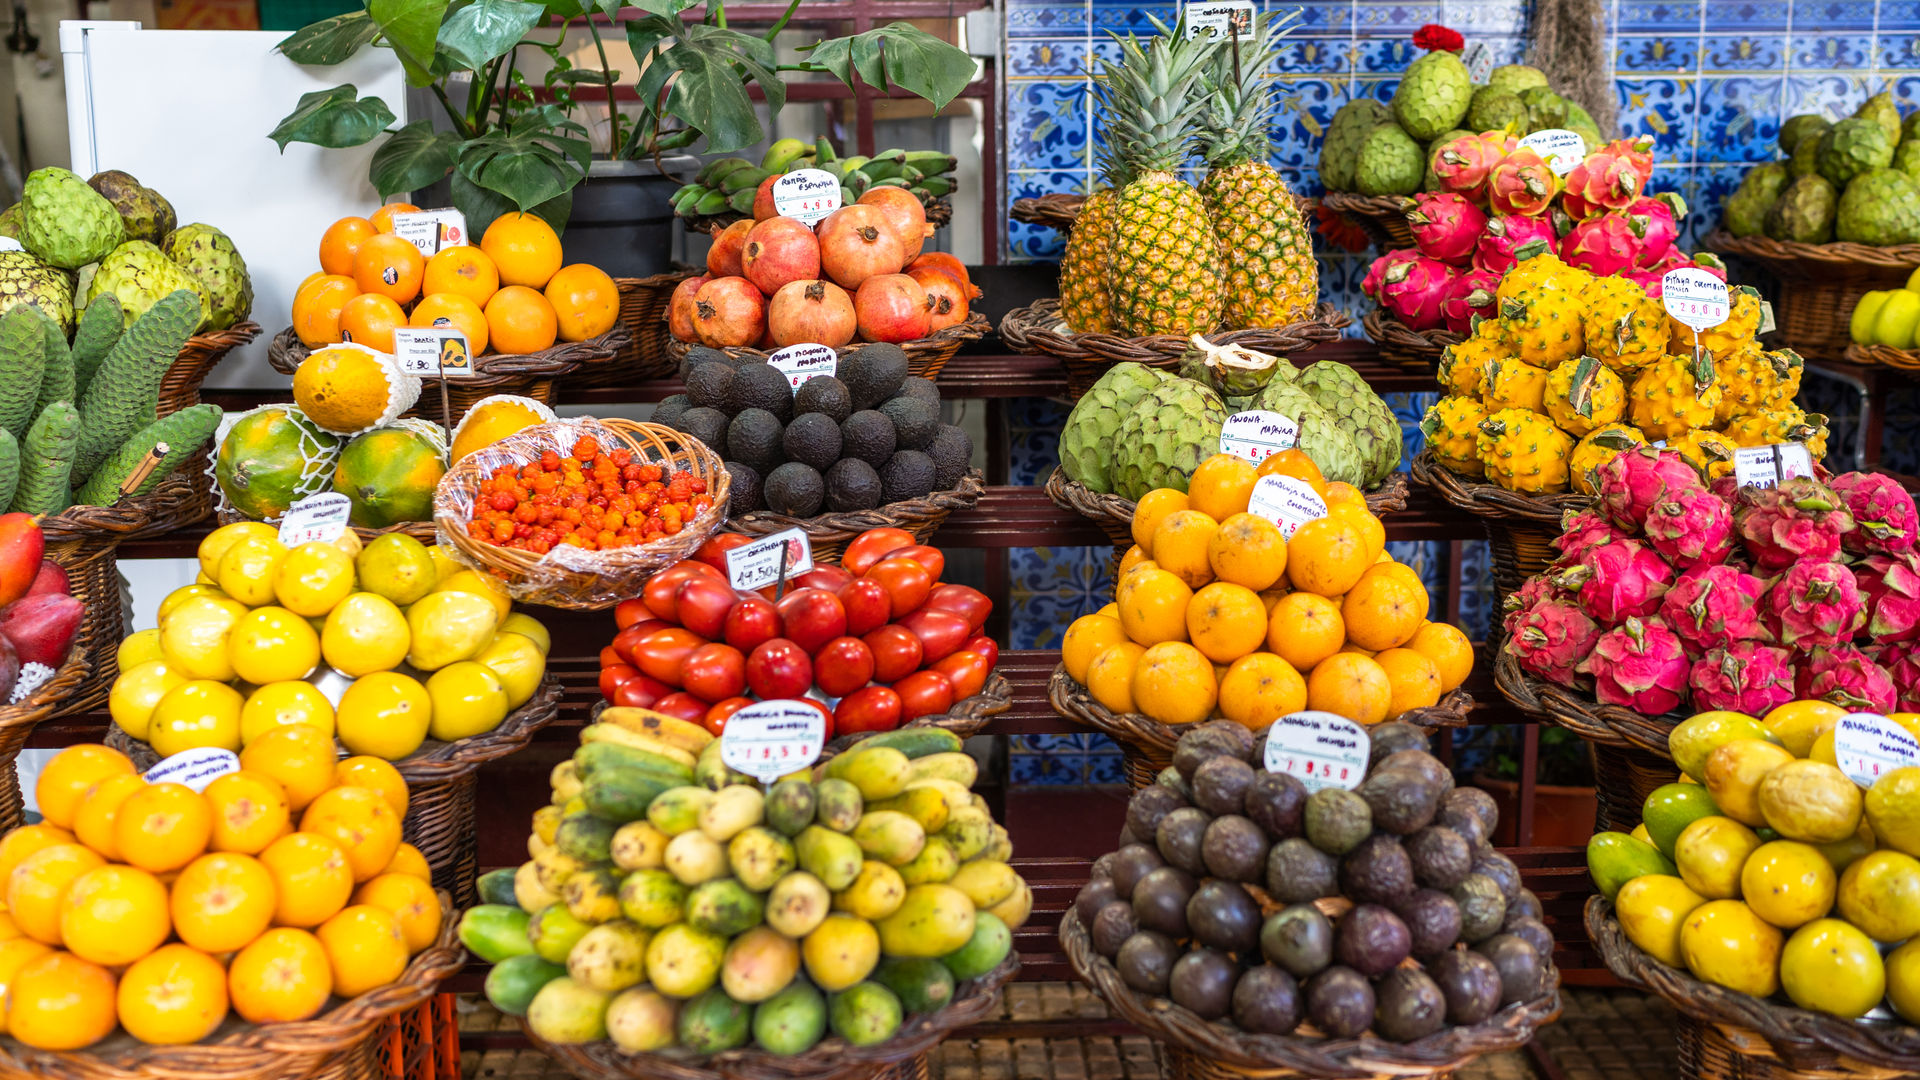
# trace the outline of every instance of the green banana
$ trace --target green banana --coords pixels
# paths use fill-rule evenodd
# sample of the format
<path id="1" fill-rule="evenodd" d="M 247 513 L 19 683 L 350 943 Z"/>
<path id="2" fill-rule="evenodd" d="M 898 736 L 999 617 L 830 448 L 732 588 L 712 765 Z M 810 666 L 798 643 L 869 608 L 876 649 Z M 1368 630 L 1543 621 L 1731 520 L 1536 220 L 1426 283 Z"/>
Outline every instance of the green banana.
<path id="1" fill-rule="evenodd" d="M 889 186 L 892 187 L 907 188 L 911 186 L 904 178 L 898 177 L 892 177 L 873 181 L 871 187 Z"/>
<path id="2" fill-rule="evenodd" d="M 856 171 L 863 167 L 870 159 L 862 154 L 842 159 L 845 169 L 849 171 Z"/>
<path id="3" fill-rule="evenodd" d="M 825 136 L 817 136 L 814 145 L 814 155 L 817 162 L 823 163 L 835 160 L 835 154 L 831 144 Z"/>
<path id="4" fill-rule="evenodd" d="M 847 171 L 839 160 L 827 163 L 811 166 L 832 176 L 837 180 L 844 180 Z"/>
<path id="5" fill-rule="evenodd" d="M 702 195 L 694 207 L 694 216 L 710 216 L 719 213 L 729 208 L 728 196 L 726 192 L 717 190 L 711 190 Z"/>
<path id="6" fill-rule="evenodd" d="M 708 191 L 704 188 L 696 187 L 695 189 L 677 198 L 673 202 L 675 215 L 683 217 L 690 216 L 695 213 L 695 207 Z"/>
<path id="7" fill-rule="evenodd" d="M 864 175 L 870 180 L 875 181 L 897 177 L 901 172 L 904 166 L 897 160 L 882 159 L 876 157 L 861 167 L 859 172 Z"/>
<path id="8" fill-rule="evenodd" d="M 698 182 L 694 182 L 685 185 L 678 189 L 670 198 L 675 203 L 686 197 L 689 193 L 702 191 L 706 186 Z"/>
<path id="9" fill-rule="evenodd" d="M 857 201 L 857 197 L 853 192 L 851 188 L 843 184 L 841 188 L 841 200 L 843 206 L 851 205 Z"/>
<path id="10" fill-rule="evenodd" d="M 874 160 L 891 161 L 897 161 L 904 162 L 907 152 L 903 149 L 895 147 L 882 151 L 874 156 Z"/>
<path id="11" fill-rule="evenodd" d="M 914 186 L 915 193 L 922 194 L 923 199 L 930 197 L 942 197 L 951 193 L 956 185 L 953 179 L 945 176 L 927 176 Z"/>
<path id="12" fill-rule="evenodd" d="M 743 189 L 733 193 L 728 199 L 728 204 L 734 211 L 749 215 L 753 214 L 758 189 Z"/>
<path id="13" fill-rule="evenodd" d="M 899 178 L 909 185 L 916 183 L 924 178 L 926 174 L 920 170 L 910 165 L 905 165 L 902 169 Z"/>
<path id="14" fill-rule="evenodd" d="M 796 138 L 783 138 L 773 142 L 761 159 L 759 167 L 771 173 L 783 172 L 790 163 L 802 157 L 809 145 Z"/>
<path id="15" fill-rule="evenodd" d="M 850 188 L 854 193 L 855 200 L 872 185 L 872 178 L 862 171 L 854 171 L 843 178 L 843 186 Z"/>
<path id="16" fill-rule="evenodd" d="M 761 182 L 774 173 L 770 170 L 754 167 L 731 171 L 719 184 L 720 189 L 728 193 L 745 189 L 750 190 L 758 187 Z"/>
<path id="17" fill-rule="evenodd" d="M 708 187 L 716 186 L 729 175 L 741 169 L 751 167 L 751 163 L 744 158 L 730 157 L 711 163 L 703 169 L 698 179 Z"/>
<path id="18" fill-rule="evenodd" d="M 954 171 L 958 166 L 957 158 L 940 151 L 924 150 L 922 151 L 910 151 L 905 154 L 904 164 L 919 169 L 924 174 L 930 176 Z"/>

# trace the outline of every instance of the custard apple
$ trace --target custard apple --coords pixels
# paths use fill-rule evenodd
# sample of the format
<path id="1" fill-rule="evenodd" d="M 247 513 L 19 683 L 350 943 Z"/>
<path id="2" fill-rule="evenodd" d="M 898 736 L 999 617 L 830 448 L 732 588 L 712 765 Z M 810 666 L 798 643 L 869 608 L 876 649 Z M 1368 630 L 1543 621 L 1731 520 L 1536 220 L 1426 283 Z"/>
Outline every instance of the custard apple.
<path id="1" fill-rule="evenodd" d="M 1823 135 L 1816 151 L 1816 170 L 1837 188 L 1842 188 L 1855 177 L 1871 169 L 1888 167 L 1892 161 L 1894 146 L 1881 125 L 1872 119 L 1853 117 L 1841 121 Z"/>
<path id="2" fill-rule="evenodd" d="M 1788 185 L 1766 213 L 1764 229 L 1767 236 L 1775 240 L 1822 244 L 1831 240 L 1836 210 L 1837 196 L 1834 186 L 1818 173 L 1798 178 Z"/>
<path id="3" fill-rule="evenodd" d="M 1474 92 L 1467 115 L 1466 126 L 1477 133 L 1498 130 L 1517 135 L 1525 130 L 1528 118 L 1527 109 L 1516 94 L 1485 85 Z"/>
<path id="4" fill-rule="evenodd" d="M 1853 113 L 1853 117 L 1871 120 L 1879 126 L 1887 136 L 1890 145 L 1897 146 L 1902 137 L 1902 120 L 1897 106 L 1890 90 L 1884 90 L 1866 99 Z"/>
<path id="5" fill-rule="evenodd" d="M 1140 398 L 1122 421 L 1114 447 L 1115 492 L 1135 501 L 1158 487 L 1186 491 L 1191 473 L 1202 461 L 1218 452 L 1220 432 L 1227 414 L 1223 402 L 1211 389 L 1192 381 L 1176 378 L 1167 380 Z"/>
<path id="6" fill-rule="evenodd" d="M 87 303 L 103 293 L 113 293 L 122 306 L 124 325 L 129 327 L 159 300 L 176 291 L 186 289 L 193 291 L 200 299 L 202 318 L 195 328 L 204 327 L 212 315 L 212 306 L 207 292 L 193 276 L 172 261 L 155 245 L 146 241 L 130 241 L 117 247 L 102 260 L 87 285 L 84 294 Z"/>
<path id="7" fill-rule="evenodd" d="M 1549 85 L 1547 75 L 1539 68 L 1523 64 L 1509 64 L 1496 67 L 1489 74 L 1486 86 L 1498 92 L 1517 94 L 1522 90 Z"/>
<path id="8" fill-rule="evenodd" d="M 1297 383 L 1329 413 L 1351 437 L 1365 462 L 1364 488 L 1375 487 L 1400 465 L 1403 446 L 1399 421 L 1390 408 L 1350 366 L 1334 361 L 1319 361 L 1301 370 Z"/>
<path id="9" fill-rule="evenodd" d="M 1352 436 L 1341 427 L 1341 422 L 1318 403 L 1315 398 L 1296 382 L 1275 379 L 1255 399 L 1254 408 L 1276 412 L 1293 420 L 1299 430 L 1296 446 L 1309 456 L 1328 481 L 1342 481 L 1362 487 L 1366 472 L 1366 464 Z"/>
<path id="10" fill-rule="evenodd" d="M 56 268 L 71 270 L 99 259 L 124 241 L 124 225 L 113 205 L 70 170 L 50 167 L 36 170 L 25 181 L 21 202 L 25 247 Z"/>
<path id="11" fill-rule="evenodd" d="M 1466 67 L 1459 55 L 1447 50 L 1437 50 L 1425 53 L 1409 66 L 1397 88 L 1391 103 L 1395 118 L 1408 135 L 1417 140 L 1425 141 L 1460 125 L 1468 110 L 1474 90 Z"/>
<path id="12" fill-rule="evenodd" d="M 226 329 L 246 319 L 250 312 L 253 295 L 246 265 L 229 237 L 213 226 L 195 222 L 173 231 L 165 242 L 163 249 L 168 258 L 186 270 L 200 285 L 210 301 L 212 314 L 205 328 L 213 330 Z"/>
<path id="13" fill-rule="evenodd" d="M 0 235 L 17 241 L 21 241 L 24 233 L 20 204 L 16 203 L 0 212 Z"/>
<path id="14" fill-rule="evenodd" d="M 1324 137 L 1318 168 L 1323 185 L 1330 191 L 1352 191 L 1362 143 L 1375 127 L 1391 121 L 1391 113 L 1384 104 L 1369 98 L 1359 98 L 1349 102 L 1336 111 Z"/>
<path id="15" fill-rule="evenodd" d="M 65 331 L 71 332 L 74 324 L 74 299 L 69 276 L 26 251 L 0 251 L 0 314 L 20 304 L 30 304 L 58 322 Z"/>
<path id="16" fill-rule="evenodd" d="M 88 178 L 87 184 L 113 204 L 123 223 L 126 240 L 145 240 L 161 245 L 177 224 L 176 212 L 168 200 L 158 192 L 142 185 L 130 174 L 117 170 L 107 170 Z"/>
<path id="17" fill-rule="evenodd" d="M 1920 190 L 1906 174 L 1890 169 L 1874 169 L 1855 177 L 1838 201 L 1834 233 L 1838 240 L 1883 246 L 1920 242 Z"/>
<path id="18" fill-rule="evenodd" d="M 1519 92 L 1518 96 L 1528 111 L 1528 132 L 1566 127 L 1571 102 L 1545 87 L 1532 87 Z"/>
<path id="19" fill-rule="evenodd" d="M 1790 154 L 1787 162 L 1789 175 L 1793 178 L 1818 173 L 1819 148 L 1824 141 L 1824 135 L 1809 134 L 1798 143 Z"/>
<path id="20" fill-rule="evenodd" d="M 1896 147 L 1891 167 L 1915 180 L 1920 182 L 1920 139 L 1906 138 Z M 0 215 L 0 223 L 4 223 L 4 215 Z"/>
<path id="21" fill-rule="evenodd" d="M 1777 200 L 1789 180 L 1786 163 L 1776 161 L 1758 165 L 1749 171 L 1738 189 L 1726 198 L 1722 206 L 1723 222 L 1730 233 L 1740 237 L 1757 235 L 1763 232 L 1766 213 Z"/>
<path id="22" fill-rule="evenodd" d="M 1801 140 L 1810 136 L 1817 138 L 1825 133 L 1832 125 L 1831 121 L 1819 114 L 1800 114 L 1788 118 L 1781 125 L 1777 141 L 1780 151 L 1791 154 L 1799 145 Z"/>
<path id="23" fill-rule="evenodd" d="M 1352 189 L 1363 195 L 1409 195 L 1418 189 L 1425 171 L 1426 157 L 1421 148 L 1408 133 L 1395 124 L 1387 123 L 1375 127 L 1362 141 Z"/>
<path id="24" fill-rule="evenodd" d="M 1163 371 L 1133 362 L 1123 362 L 1108 370 L 1078 401 L 1063 426 L 1059 441 L 1059 457 L 1066 476 L 1103 495 L 1115 491 L 1112 463 L 1115 456 L 1115 440 L 1123 421 L 1134 405 L 1147 393 L 1173 377 Z"/>

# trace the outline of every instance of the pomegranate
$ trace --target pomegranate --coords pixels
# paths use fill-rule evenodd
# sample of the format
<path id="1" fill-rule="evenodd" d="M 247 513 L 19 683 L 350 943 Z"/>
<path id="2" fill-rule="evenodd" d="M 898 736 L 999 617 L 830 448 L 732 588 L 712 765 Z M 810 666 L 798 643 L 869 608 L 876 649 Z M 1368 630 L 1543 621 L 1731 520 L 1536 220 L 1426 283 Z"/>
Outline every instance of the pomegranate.
<path id="1" fill-rule="evenodd" d="M 969 275 L 964 264 L 955 256 L 946 252 L 924 252 L 907 267 L 907 272 L 911 273 L 916 269 L 929 267 L 942 270 L 959 283 L 970 299 L 977 299 L 983 295 L 982 291 L 971 283 Z"/>
<path id="2" fill-rule="evenodd" d="M 872 276 L 898 274 L 907 262 L 900 237 L 895 233 L 884 212 L 877 206 L 855 204 L 839 208 L 817 226 L 821 252 L 821 265 L 827 276 L 845 288 L 855 289 Z"/>
<path id="3" fill-rule="evenodd" d="M 699 288 L 712 279 L 706 275 L 696 275 L 678 284 L 669 299 L 668 316 L 670 333 L 676 338 L 683 341 L 698 341 L 695 325 L 695 297 Z"/>
<path id="4" fill-rule="evenodd" d="M 944 271 L 936 268 L 923 267 L 917 270 L 909 270 L 908 276 L 921 285 L 926 292 L 930 302 L 930 321 L 928 331 L 930 333 L 964 322 L 968 318 L 970 305 L 965 288 Z"/>
<path id="5" fill-rule="evenodd" d="M 695 297 L 694 323 L 698 339 L 707 346 L 718 348 L 752 346 L 760 340 L 765 330 L 766 302 L 760 291 L 742 276 L 716 277 L 702 285 Z"/>
<path id="6" fill-rule="evenodd" d="M 774 174 L 765 178 L 757 188 L 753 206 L 753 215 L 756 222 L 770 219 L 778 215 L 772 193 L 775 182 L 779 180 L 782 174 Z"/>
<path id="7" fill-rule="evenodd" d="M 769 353 L 778 347 L 772 333 L 770 324 L 763 329 L 758 341 L 753 345 L 756 350 Z"/>
<path id="8" fill-rule="evenodd" d="M 885 213 L 895 232 L 901 239 L 905 257 L 909 262 L 920 254 L 924 240 L 932 235 L 934 228 L 927 221 L 924 208 L 919 199 L 905 188 L 893 186 L 872 187 L 857 200 L 858 204 L 876 206 Z"/>
<path id="9" fill-rule="evenodd" d="M 925 337 L 929 332 L 932 309 L 931 301 L 925 289 L 911 277 L 903 274 L 881 274 L 866 279 L 857 290 L 854 303 L 859 335 L 865 341 L 899 343 Z"/>
<path id="10" fill-rule="evenodd" d="M 742 252 L 742 262 L 746 277 L 766 295 L 771 296 L 789 282 L 817 279 L 820 273 L 820 251 L 818 241 L 810 228 L 795 218 L 773 217 L 754 225 L 747 235 L 747 240 Z"/>
<path id="11" fill-rule="evenodd" d="M 779 347 L 805 343 L 815 343 L 837 348 L 852 341 L 857 328 L 853 299 L 845 290 L 828 280 L 792 281 L 773 295 L 768 307 L 768 326 L 774 340 Z"/>
<path id="12" fill-rule="evenodd" d="M 716 228 L 713 232 L 713 241 L 707 256 L 708 273 L 713 277 L 740 276 L 744 273 L 741 258 L 747 234 L 755 223 L 744 219 L 721 229 Z"/>

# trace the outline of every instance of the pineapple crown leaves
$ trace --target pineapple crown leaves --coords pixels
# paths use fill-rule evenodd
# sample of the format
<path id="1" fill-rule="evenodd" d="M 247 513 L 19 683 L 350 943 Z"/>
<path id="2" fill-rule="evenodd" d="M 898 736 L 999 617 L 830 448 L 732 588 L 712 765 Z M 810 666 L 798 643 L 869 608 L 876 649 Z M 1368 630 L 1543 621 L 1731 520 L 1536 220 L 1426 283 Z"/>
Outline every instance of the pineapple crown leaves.
<path id="1" fill-rule="evenodd" d="M 1296 9 L 1281 16 L 1271 13 L 1259 16 L 1252 35 L 1244 42 L 1234 40 L 1218 48 L 1201 82 L 1207 105 L 1200 125 L 1199 150 L 1210 166 L 1217 168 L 1249 162 L 1265 163 L 1271 155 L 1270 126 L 1280 104 L 1275 88 L 1280 44 L 1294 31 L 1303 11 Z"/>
<path id="2" fill-rule="evenodd" d="M 1196 136 L 1195 125 L 1207 103 L 1199 88 L 1218 47 L 1207 34 L 1187 38 L 1184 16 L 1171 29 L 1149 13 L 1148 18 L 1159 33 L 1143 43 L 1138 36 L 1111 34 L 1122 54 L 1118 64 L 1103 59 L 1096 86 L 1110 117 L 1107 138 L 1122 168 L 1136 178 L 1150 172 L 1174 172 L 1189 153 Z"/>

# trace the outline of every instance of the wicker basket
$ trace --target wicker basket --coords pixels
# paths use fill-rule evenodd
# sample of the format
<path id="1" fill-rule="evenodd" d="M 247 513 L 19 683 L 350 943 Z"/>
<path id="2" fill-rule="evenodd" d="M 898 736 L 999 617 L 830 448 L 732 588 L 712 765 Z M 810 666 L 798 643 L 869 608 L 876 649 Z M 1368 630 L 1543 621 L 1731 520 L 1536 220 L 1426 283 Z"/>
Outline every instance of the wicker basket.
<path id="1" fill-rule="evenodd" d="M 1701 981 L 1648 955 L 1629 940 L 1615 915 L 1612 903 L 1600 895 L 1587 900 L 1585 919 L 1587 934 L 1609 970 L 1626 984 L 1663 998 L 1685 1017 L 1679 1036 L 1683 1077 L 1722 1080 L 1891 1080 L 1920 1073 L 1920 1030 L 1906 1024 L 1854 1021 L 1781 1004 Z"/>
<path id="2" fill-rule="evenodd" d="M 346 1001 L 329 998 L 331 1007 L 310 1020 L 253 1025 L 230 1016 L 205 1042 L 178 1046 L 147 1045 L 119 1032 L 83 1051 L 47 1051 L 30 1048 L 10 1038 L 0 1040 L 0 1076 L 36 1080 L 302 1080 L 312 1077 L 333 1080 L 366 1080 L 377 1049 L 371 1045 L 387 1019 L 429 1000 L 441 981 L 459 972 L 467 956 L 457 940 L 458 917 L 449 897 L 440 895 L 444 915 L 437 941 L 411 959 L 399 980 Z"/>
<path id="3" fill-rule="evenodd" d="M 224 330 L 196 334 L 188 338 L 162 380 L 156 410 L 157 416 L 164 417 L 199 403 L 199 390 L 206 377 L 230 351 L 256 339 L 263 328 L 251 321 L 245 321 Z"/>
<path id="4" fill-rule="evenodd" d="M 565 388 L 621 386 L 636 382 L 670 377 L 677 365 L 667 351 L 668 336 L 665 322 L 668 304 L 677 285 L 698 273 L 688 268 L 641 278 L 616 278 L 620 298 L 619 325 L 627 329 L 627 339 L 614 354 L 603 359 L 586 360 L 565 379 Z"/>
<path id="5" fill-rule="evenodd" d="M 521 1022 L 533 1044 L 581 1080 L 912 1080 L 928 1076 L 925 1055 L 953 1031 L 982 1022 L 997 1011 L 1001 987 L 1019 972 L 1018 954 L 1010 953 L 1000 966 L 986 975 L 958 984 L 952 1002 L 936 1012 L 910 1016 L 891 1040 L 871 1046 L 853 1046 L 837 1036 L 827 1038 L 803 1054 L 782 1056 L 755 1049 L 738 1049 L 704 1057 L 684 1053 L 626 1054 L 606 1040 L 580 1045 L 547 1044 Z"/>
<path id="6" fill-rule="evenodd" d="M 1074 222 L 1086 200 L 1087 195 L 1072 193 L 1055 193 L 1042 196 L 1017 199 L 1012 205 L 1009 214 L 1012 220 L 1053 229 L 1064 236 L 1070 233 Z"/>
<path id="7" fill-rule="evenodd" d="M 1434 370 L 1445 348 L 1466 340 L 1466 336 L 1444 329 L 1417 331 L 1410 328 L 1385 309 L 1376 307 L 1363 318 L 1362 326 L 1368 338 L 1379 345 L 1379 355 L 1385 360 L 1424 370 Z"/>
<path id="8" fill-rule="evenodd" d="M 1920 265 L 1920 244 L 1879 247 L 1843 241 L 1817 245 L 1773 240 L 1758 236 L 1735 238 L 1722 227 L 1708 234 L 1701 245 L 1712 251 L 1749 260 L 1779 279 L 1773 305 L 1780 342 L 1810 359 L 1840 360 L 1849 348 L 1848 322 L 1855 304 L 1869 290 L 1899 288 Z"/>
<path id="9" fill-rule="evenodd" d="M 1920 374 L 1920 350 L 1899 349 L 1880 345 L 1863 345 L 1855 343 L 1848 345 L 1843 358 L 1848 362 L 1861 365 L 1890 367 L 1912 374 Z"/>
<path id="10" fill-rule="evenodd" d="M 1173 369 L 1191 344 L 1191 337 L 1169 334 L 1135 338 L 1103 333 L 1074 333 L 1065 327 L 1057 299 L 1049 298 L 1008 312 L 998 328 L 1003 342 L 1014 351 L 1029 355 L 1050 355 L 1060 359 L 1067 372 L 1069 397 L 1077 400 L 1109 367 L 1128 360 L 1163 369 Z M 1233 344 L 1262 352 L 1286 356 L 1305 351 L 1318 344 L 1338 339 L 1352 320 L 1328 302 L 1319 304 L 1313 319 L 1274 328 L 1256 328 L 1216 332 L 1205 337 L 1216 345 Z"/>
<path id="11" fill-rule="evenodd" d="M 1162 723 L 1138 713 L 1114 713 L 1101 704 L 1060 665 L 1055 670 L 1048 685 L 1048 698 L 1056 714 L 1104 733 L 1121 747 L 1128 786 L 1136 790 L 1152 785 L 1160 772 L 1172 764 L 1172 754 L 1185 727 Z M 1396 719 L 1432 731 L 1440 728 L 1465 726 L 1474 700 L 1464 690 L 1456 689 L 1445 695 L 1437 706 L 1407 710 Z"/>
<path id="12" fill-rule="evenodd" d="M 636 594 L 650 575 L 693 553 L 722 523 L 731 481 L 717 455 L 695 439 L 660 425 L 610 418 L 602 420 L 584 419 L 532 426 L 463 458 L 441 479 L 434 503 L 437 543 L 458 561 L 481 572 L 497 575 L 515 600 L 574 610 L 602 610 Z M 712 505 L 686 522 L 679 533 L 645 544 L 605 551 L 588 551 L 562 546 L 543 556 L 476 540 L 468 532 L 473 496 L 480 483 L 499 465 L 523 465 L 549 450 L 569 448 L 580 435 L 596 435 L 605 450 L 624 446 L 634 452 L 635 460 L 667 465 L 675 472 L 687 472 L 706 483 Z"/>
<path id="13" fill-rule="evenodd" d="M 1415 242 L 1406 218 L 1406 199 L 1401 196 L 1367 196 L 1342 192 L 1329 192 L 1321 198 L 1321 205 L 1338 214 L 1362 229 L 1381 252 L 1415 247 Z"/>
<path id="14" fill-rule="evenodd" d="M 725 531 L 758 537 L 797 527 L 807 533 L 814 562 L 838 562 L 849 543 L 863 533 L 873 528 L 892 527 L 908 530 L 919 544 L 926 544 L 954 510 L 974 507 L 985 490 L 983 475 L 979 469 L 970 469 L 954 488 L 920 498 L 891 503 L 870 510 L 823 513 L 810 518 L 795 518 L 768 511 L 755 511 L 726 520 Z"/>
<path id="15" fill-rule="evenodd" d="M 753 220 L 752 215 L 730 210 L 711 215 L 691 215 L 681 218 L 687 231 L 709 236 L 715 228 L 723 229 L 739 221 Z M 952 204 L 947 196 L 937 196 L 924 201 L 923 207 L 928 223 L 938 228 L 951 224 Z"/>
<path id="16" fill-rule="evenodd" d="M 89 664 L 87 651 L 76 644 L 59 670 L 18 705 L 0 706 L 0 835 L 24 823 L 24 802 L 15 763 L 28 738 L 39 723 L 52 717 L 87 679 Z"/>
<path id="17" fill-rule="evenodd" d="M 1561 1010 L 1558 969 L 1547 964 L 1542 995 L 1530 1001 L 1513 1003 L 1478 1026 L 1449 1028 L 1410 1043 L 1389 1042 L 1369 1033 L 1347 1039 L 1322 1037 L 1309 1023 L 1290 1036 L 1249 1034 L 1224 1022 L 1210 1022 L 1164 998 L 1145 998 L 1128 987 L 1112 963 L 1093 949 L 1087 929 L 1070 906 L 1061 922 L 1059 938 L 1072 969 L 1116 1015 L 1166 1047 L 1173 1076 L 1195 1080 L 1276 1080 L 1283 1078 L 1350 1078 L 1356 1080 L 1444 1076 L 1484 1054 L 1516 1050 L 1531 1040 L 1536 1029 L 1558 1018 Z"/>
<path id="18" fill-rule="evenodd" d="M 431 521 L 405 522 L 381 528 L 372 528 L 353 526 L 348 527 L 364 544 L 389 533 L 399 533 L 410 536 L 424 544 L 431 545 L 436 542 L 437 534 Z M 223 525 L 258 520 L 248 517 L 230 508 L 221 507 L 216 509 L 214 517 L 217 523 Z"/>
<path id="19" fill-rule="evenodd" d="M 900 348 L 908 355 L 909 375 L 933 379 L 962 347 L 981 338 L 992 329 L 992 325 L 981 312 L 973 310 L 965 321 L 938 331 L 925 338 L 900 343 Z M 676 367 L 696 344 L 669 337 L 665 346 Z M 758 349 L 737 347 L 721 350 L 737 359 L 767 359 L 771 353 Z M 860 348 L 865 344 L 856 342 L 836 349 L 841 357 Z"/>
<path id="20" fill-rule="evenodd" d="M 980 733 L 991 717 L 1007 712 L 1012 706 L 1012 683 L 1002 674 L 994 670 L 978 693 L 955 703 L 946 713 L 919 717 L 901 726 L 905 728 L 935 727 L 948 731 L 964 739 Z M 819 760 L 824 761 L 870 736 L 873 732 L 859 732 L 836 737 L 828 741 Z"/>
<path id="21" fill-rule="evenodd" d="M 1452 473 L 1440 465 L 1426 447 L 1410 463 L 1413 480 L 1426 486 L 1450 504 L 1480 519 L 1487 531 L 1493 559 L 1494 582 L 1501 600 L 1517 591 L 1526 579 L 1540 573 L 1559 556 L 1552 543 L 1561 535 L 1563 515 L 1568 511 L 1582 509 L 1592 502 L 1592 496 L 1581 494 L 1527 495 Z"/>
<path id="22" fill-rule="evenodd" d="M 1062 467 L 1056 466 L 1046 482 L 1045 490 L 1050 500 L 1063 509 L 1071 510 L 1096 523 L 1108 536 L 1115 548 L 1123 552 L 1135 544 L 1130 530 L 1136 502 L 1115 494 L 1095 493 L 1079 482 L 1068 479 Z M 1394 472 L 1365 495 L 1368 509 L 1377 516 L 1405 509 L 1408 489 L 1405 473 Z"/>

